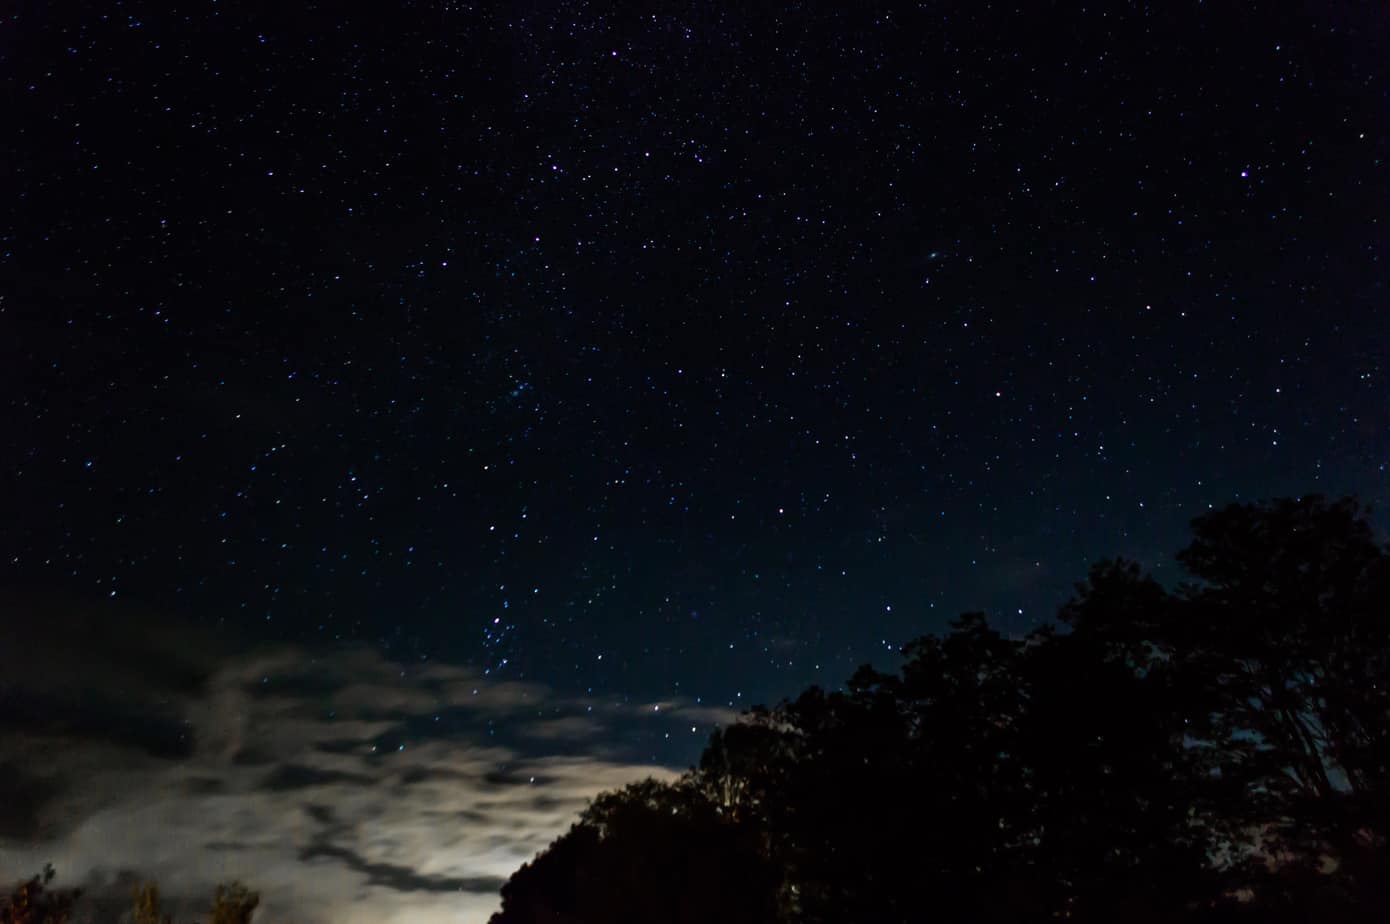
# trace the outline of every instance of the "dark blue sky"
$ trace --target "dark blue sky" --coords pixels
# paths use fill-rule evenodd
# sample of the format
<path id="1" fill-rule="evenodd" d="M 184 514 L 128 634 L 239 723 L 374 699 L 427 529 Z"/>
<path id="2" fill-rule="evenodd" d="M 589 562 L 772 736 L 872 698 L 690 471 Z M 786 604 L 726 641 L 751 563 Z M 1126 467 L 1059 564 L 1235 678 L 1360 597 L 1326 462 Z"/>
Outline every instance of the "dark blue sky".
<path id="1" fill-rule="evenodd" d="M 1183 545 L 1187 521 L 1212 503 L 1313 491 L 1386 501 L 1390 92 L 1385 10 L 1195 4 L 1011 9 L 980 4 L 653 4 L 638 15 L 583 3 L 406 3 L 346 17 L 338 4 L 19 4 L 4 14 L 0 53 L 8 120 L 0 145 L 8 192 L 0 204 L 0 340 L 4 354 L 1 580 L 8 588 L 88 599 L 120 621 L 135 607 L 206 630 L 321 650 L 362 642 L 401 662 L 442 661 L 580 696 L 742 705 L 845 679 L 857 664 L 974 608 L 1021 632 L 1049 617 L 1092 560 L 1123 553 L 1157 565 Z M 681 763 L 695 750 L 652 736 L 648 758 Z"/>

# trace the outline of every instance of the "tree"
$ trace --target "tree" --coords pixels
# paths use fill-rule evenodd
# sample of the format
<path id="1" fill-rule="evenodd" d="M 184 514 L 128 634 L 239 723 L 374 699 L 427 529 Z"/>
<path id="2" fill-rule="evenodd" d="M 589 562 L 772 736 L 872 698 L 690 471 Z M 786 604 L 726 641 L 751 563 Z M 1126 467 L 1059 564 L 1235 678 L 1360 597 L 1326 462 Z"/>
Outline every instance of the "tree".
<path id="1" fill-rule="evenodd" d="M 1390 557 L 1377 542 L 1361 508 L 1351 499 L 1333 502 L 1315 496 L 1260 504 L 1233 505 L 1193 521 L 1194 540 L 1178 557 L 1196 580 L 1167 593 L 1129 564 L 1099 565 L 1062 614 L 1078 635 L 1093 640 L 1109 657 L 1164 678 L 1173 715 L 1182 719 L 1191 751 L 1205 762 L 1210 782 L 1203 805 L 1211 826 L 1221 831 L 1229 856 L 1247 861 L 1230 865 L 1264 896 L 1283 894 L 1299 863 L 1312 872 L 1301 879 L 1353 896 L 1390 879 L 1384 848 L 1390 733 Z M 1277 858 L 1281 886 L 1267 876 L 1271 858 Z M 1320 877 L 1316 870 L 1331 864 L 1335 874 Z"/>
<path id="2" fill-rule="evenodd" d="M 132 924 L 172 924 L 172 918 L 163 912 L 160 903 L 159 888 L 155 882 L 146 882 L 137 888 L 132 895 Z"/>
<path id="3" fill-rule="evenodd" d="M 260 901 L 258 893 L 251 891 L 241 883 L 235 881 L 229 884 L 221 884 L 216 887 L 212 905 L 209 912 L 208 924 L 249 924 Z"/>
<path id="4" fill-rule="evenodd" d="M 1232 725 L 1258 733 L 1265 782 L 1289 797 L 1328 799 L 1343 791 L 1364 791 L 1375 777 L 1383 778 L 1386 723 L 1385 659 L 1390 633 L 1390 612 L 1385 605 L 1385 556 L 1353 501 L 1333 503 L 1314 497 L 1265 505 L 1234 505 L 1194 522 L 1195 540 L 1179 557 L 1200 582 L 1182 589 L 1182 606 L 1173 609 L 1165 640 L 1209 680 L 1209 693 Z"/>
<path id="5" fill-rule="evenodd" d="M 51 865 L 46 865 L 42 873 L 18 884 L 0 908 L 0 924 L 68 924 L 72 917 L 73 907 L 80 895 L 80 890 L 54 890 L 49 887 L 56 873 Z"/>
<path id="6" fill-rule="evenodd" d="M 41 874 L 19 884 L 0 908 L 0 924 L 68 924 L 73 918 L 73 909 L 82 892 L 77 889 L 57 891 L 49 887 L 55 875 L 52 865 L 47 865 Z M 216 886 L 207 924 L 249 924 L 259 903 L 259 895 L 238 882 Z M 155 882 L 145 882 L 132 892 L 131 924 L 172 924 L 172 917 L 162 910 L 159 887 Z"/>
<path id="7" fill-rule="evenodd" d="M 1010 744 L 1023 781 L 1014 801 L 1020 809 L 1018 861 L 1033 873 L 1038 902 L 1073 921 L 1181 919 L 1203 906 L 1215 890 L 1207 859 L 1215 846 L 1211 828 L 1197 810 L 1209 785 L 1201 759 L 1185 745 L 1183 724 L 1170 710 L 1171 687 L 1162 671 L 1136 671 L 1129 662 L 1106 659 L 1088 638 L 1045 631 L 1033 636 L 1020 666 L 1019 682 L 1027 701 Z"/>
<path id="8" fill-rule="evenodd" d="M 741 818 L 764 832 L 767 854 L 789 878 L 786 917 L 800 921 L 920 921 L 926 907 L 943 920 L 1109 920 L 1135 917 L 1135 906 L 1181 914 L 1210 891 L 1204 872 L 1207 842 L 1189 810 L 1190 771 L 1181 733 L 1160 709 L 1165 689 L 1119 664 L 1104 665 L 1092 644 L 1046 631 L 1024 640 L 1005 639 L 978 614 L 967 614 L 943 637 L 926 636 L 905 647 L 905 661 L 897 675 L 862 668 L 841 693 L 811 689 L 794 701 L 750 715 L 750 726 L 738 726 L 713 740 L 695 776 L 707 792 L 742 794 Z"/>
<path id="9" fill-rule="evenodd" d="M 906 646 L 903 670 L 894 676 L 862 667 L 842 693 L 812 690 L 772 711 L 765 720 L 797 742 L 793 760 L 778 768 L 779 785 L 761 787 L 771 794 L 761 815 L 781 850 L 777 858 L 794 879 L 800 919 L 808 921 L 870 920 L 905 921 L 920 919 L 924 894 L 942 911 L 978 908 L 995 889 L 1004 868 L 1005 848 L 1015 832 L 1006 806 L 1018 772 L 1006 746 L 1022 707 L 1015 675 L 1021 646 L 989 628 L 981 615 L 964 616 L 945 638 L 925 637 Z"/>
<path id="10" fill-rule="evenodd" d="M 685 780 L 671 785 L 650 780 L 599 796 L 570 831 L 512 876 L 502 889 L 503 908 L 491 918 L 492 924 L 703 924 L 716 919 L 729 924 L 763 924 L 774 919 L 777 878 L 762 861 L 750 831 L 725 820 L 714 805 Z"/>
<path id="11" fill-rule="evenodd" d="M 1099 563 L 1059 614 L 1060 623 L 1023 638 L 1004 637 L 979 614 L 965 615 L 945 634 L 911 642 L 896 673 L 862 667 L 841 691 L 812 688 L 713 736 L 697 767 L 673 785 L 649 783 L 600 798 L 576 827 L 509 881 L 496 924 L 697 920 L 709 917 L 815 924 L 846 921 L 1110 922 L 1381 921 L 1390 895 L 1390 561 L 1356 503 L 1314 497 L 1226 508 L 1193 521 L 1193 542 L 1178 555 L 1193 579 L 1171 590 L 1120 560 Z"/>

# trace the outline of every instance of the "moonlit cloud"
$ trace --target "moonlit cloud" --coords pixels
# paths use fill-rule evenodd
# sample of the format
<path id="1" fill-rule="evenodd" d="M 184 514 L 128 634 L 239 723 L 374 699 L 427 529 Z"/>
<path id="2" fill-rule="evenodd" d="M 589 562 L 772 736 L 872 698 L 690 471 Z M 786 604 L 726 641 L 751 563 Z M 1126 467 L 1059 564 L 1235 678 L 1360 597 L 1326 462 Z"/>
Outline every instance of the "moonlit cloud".
<path id="1" fill-rule="evenodd" d="M 130 639 L 105 653 L 72 637 L 62 657 L 95 665 L 84 687 L 60 685 L 7 659 L 0 718 L 13 731 L 0 742 L 0 784 L 21 797 L 0 810 L 0 872 L 17 879 L 52 861 L 63 884 L 87 887 L 86 913 L 92 917 L 116 914 L 137 877 L 155 878 L 184 917 L 201 912 L 215 883 L 239 877 L 261 892 L 263 922 L 483 921 L 497 905 L 497 891 L 508 875 L 566 829 L 593 794 L 647 776 L 670 777 L 673 770 L 622 757 L 613 745 L 634 722 L 709 722 L 714 716 L 692 704 L 672 703 L 648 720 L 640 707 L 591 709 L 529 682 L 492 683 L 464 667 L 439 663 L 400 664 L 364 648 L 327 653 L 288 648 L 191 657 Z"/>

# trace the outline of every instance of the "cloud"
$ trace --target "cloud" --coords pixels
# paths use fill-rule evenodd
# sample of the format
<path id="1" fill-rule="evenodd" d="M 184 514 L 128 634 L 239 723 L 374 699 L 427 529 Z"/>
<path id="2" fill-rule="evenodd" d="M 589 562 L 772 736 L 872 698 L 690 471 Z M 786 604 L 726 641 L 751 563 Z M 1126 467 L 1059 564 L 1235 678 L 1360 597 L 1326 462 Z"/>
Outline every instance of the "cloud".
<path id="1" fill-rule="evenodd" d="M 634 727 L 713 720 L 705 707 L 675 701 L 645 716 L 643 707 L 575 702 L 539 684 L 491 681 L 462 665 L 396 663 L 367 648 L 317 651 L 290 647 L 261 649 L 178 632 L 165 638 L 152 629 L 131 633 L 49 611 L 44 619 L 68 623 L 19 636 L 0 629 L 0 651 L 27 653 L 6 663 L 0 704 L 0 873 L 17 879 L 52 861 L 65 884 L 86 886 L 90 915 L 115 915 L 138 877 L 157 878 L 174 908 L 200 915 L 215 883 L 238 877 L 263 893 L 258 921 L 281 922 L 484 921 L 497 904 L 497 890 L 508 875 L 566 829 L 593 794 L 648 776 L 672 777 L 672 770 L 636 759 L 620 745 Z M 7 626 L 27 620 L 6 606 Z"/>

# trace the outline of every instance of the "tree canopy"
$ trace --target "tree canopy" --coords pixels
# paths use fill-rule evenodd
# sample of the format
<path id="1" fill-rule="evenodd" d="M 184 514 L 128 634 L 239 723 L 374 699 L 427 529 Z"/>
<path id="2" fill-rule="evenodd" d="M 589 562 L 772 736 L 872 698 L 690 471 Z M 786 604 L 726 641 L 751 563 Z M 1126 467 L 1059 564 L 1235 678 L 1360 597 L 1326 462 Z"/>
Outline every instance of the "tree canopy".
<path id="1" fill-rule="evenodd" d="M 718 918 L 770 922 L 1045 921 L 1373 921 L 1390 905 L 1390 557 L 1356 502 L 1305 498 L 1229 506 L 1194 520 L 1192 542 L 1177 555 L 1190 579 L 1165 588 L 1131 561 L 1096 564 L 1051 625 L 1018 639 L 1000 633 L 980 614 L 965 614 L 945 634 L 912 641 L 894 673 L 862 667 L 841 690 L 811 689 L 713 735 L 698 765 L 672 785 L 648 782 L 602 796 L 576 825 L 508 882 L 494 924 L 691 921 Z"/>
<path id="2" fill-rule="evenodd" d="M 79 919 L 74 916 L 81 889 L 58 890 L 51 887 L 56 871 L 49 864 L 42 873 L 16 885 L 9 896 L 0 903 L 0 924 L 68 924 Z M 238 882 L 216 885 L 206 924 L 250 924 L 259 902 L 259 895 Z M 173 918 L 163 911 L 158 884 L 147 881 L 133 891 L 128 919 L 133 924 L 171 924 Z"/>

